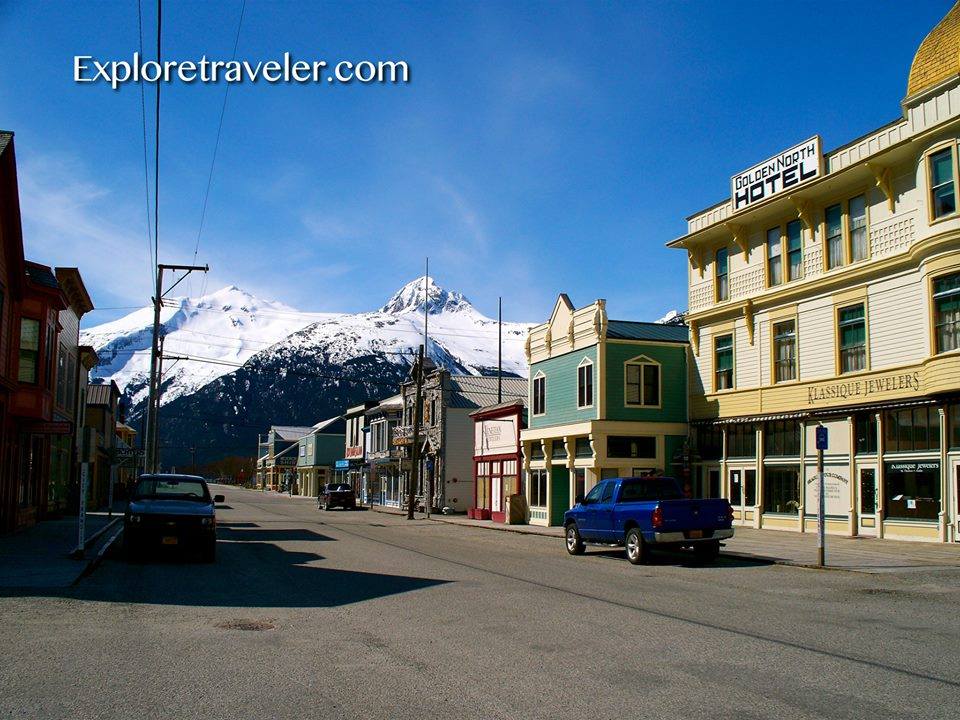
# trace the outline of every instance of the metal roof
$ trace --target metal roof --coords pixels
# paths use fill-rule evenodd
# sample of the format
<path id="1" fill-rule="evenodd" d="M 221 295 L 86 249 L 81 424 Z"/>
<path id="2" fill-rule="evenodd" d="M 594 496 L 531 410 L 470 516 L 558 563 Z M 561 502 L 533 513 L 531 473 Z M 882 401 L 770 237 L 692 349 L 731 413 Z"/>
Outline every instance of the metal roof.
<path id="1" fill-rule="evenodd" d="M 112 404 L 112 397 L 114 393 L 119 397 L 119 390 L 113 381 L 108 384 L 92 384 L 87 386 L 86 397 L 86 405 L 101 405 L 108 406 Z"/>
<path id="2" fill-rule="evenodd" d="M 0 155 L 2 155 L 8 145 L 13 138 L 13 133 L 8 131 L 0 131 Z"/>
<path id="3" fill-rule="evenodd" d="M 334 417 L 323 420 L 312 426 L 311 431 L 313 433 L 325 433 L 334 434 L 345 432 L 345 424 L 342 416 L 339 415 Z"/>
<path id="4" fill-rule="evenodd" d="M 607 328 L 607 339 L 644 340 L 662 342 L 688 343 L 688 328 L 684 325 L 674 325 L 646 322 L 613 320 L 609 320 Z"/>
<path id="5" fill-rule="evenodd" d="M 476 409 L 488 405 L 492 402 L 496 402 L 498 395 L 498 378 L 494 376 L 480 376 L 458 375 L 450 377 L 450 395 L 447 407 Z M 502 397 L 504 401 L 511 399 L 526 398 L 528 391 L 528 382 L 525 378 L 509 377 L 502 377 Z"/>
<path id="6" fill-rule="evenodd" d="M 521 408 L 525 406 L 526 398 L 513 398 L 499 403 L 486 405 L 469 414 L 475 416 L 480 414 L 507 408 L 519 406 Z"/>
<path id="7" fill-rule="evenodd" d="M 288 441 L 294 441 L 312 432 L 313 427 L 291 426 L 272 426 L 271 429 L 277 439 Z"/>

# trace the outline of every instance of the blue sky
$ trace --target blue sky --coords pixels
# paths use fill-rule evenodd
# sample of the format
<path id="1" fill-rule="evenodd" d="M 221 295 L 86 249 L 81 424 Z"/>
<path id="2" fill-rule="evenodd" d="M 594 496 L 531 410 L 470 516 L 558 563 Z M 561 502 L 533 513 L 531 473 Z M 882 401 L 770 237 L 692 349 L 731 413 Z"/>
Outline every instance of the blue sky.
<path id="1" fill-rule="evenodd" d="M 678 3 L 341 3 L 248 1 L 239 41 L 238 59 L 268 60 L 288 51 L 305 59 L 402 59 L 410 63 L 412 82 L 402 86 L 232 85 L 198 256 L 212 267 L 207 289 L 233 284 L 308 311 L 372 309 L 421 271 L 425 254 L 438 283 L 465 293 L 481 311 L 493 316 L 501 294 L 507 320 L 543 321 L 558 292 L 567 292 L 577 306 L 605 297 L 611 317 L 644 320 L 686 307 L 684 257 L 663 244 L 685 232 L 685 217 L 728 196 L 729 175 L 818 132 L 829 150 L 897 117 L 915 47 L 950 7 L 948 2 Z M 150 302 L 140 87 L 73 84 L 73 55 L 125 60 L 138 48 L 137 3 L 13 3 L 0 1 L 0 128 L 16 131 L 26 254 L 38 262 L 80 266 L 99 310 L 87 325 L 124 314 L 115 308 Z M 225 86 L 172 84 L 161 89 L 160 261 L 192 262 Z M 241 1 L 186 3 L 164 2 L 165 59 L 230 58 Z M 154 44 L 156 3 L 143 0 L 146 48 Z M 152 138 L 153 86 L 147 88 L 148 129 Z"/>

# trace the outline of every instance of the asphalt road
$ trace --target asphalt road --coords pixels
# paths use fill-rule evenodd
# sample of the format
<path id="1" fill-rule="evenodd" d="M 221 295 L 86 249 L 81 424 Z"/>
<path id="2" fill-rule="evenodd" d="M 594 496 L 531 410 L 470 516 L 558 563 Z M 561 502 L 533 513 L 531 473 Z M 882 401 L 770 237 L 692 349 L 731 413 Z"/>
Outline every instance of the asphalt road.
<path id="1" fill-rule="evenodd" d="M 715 567 L 699 567 L 672 556 L 647 566 L 631 567 L 619 552 L 592 549 L 583 557 L 567 557 L 561 540 L 462 527 L 374 512 L 318 512 L 310 501 L 227 488 L 227 508 L 220 510 L 219 557 L 214 566 L 166 556 L 135 564 L 113 556 L 73 589 L 0 596 L 0 718 L 449 718 L 910 718 L 955 717 L 960 707 L 960 577 L 948 571 L 872 576 L 723 560 Z"/>

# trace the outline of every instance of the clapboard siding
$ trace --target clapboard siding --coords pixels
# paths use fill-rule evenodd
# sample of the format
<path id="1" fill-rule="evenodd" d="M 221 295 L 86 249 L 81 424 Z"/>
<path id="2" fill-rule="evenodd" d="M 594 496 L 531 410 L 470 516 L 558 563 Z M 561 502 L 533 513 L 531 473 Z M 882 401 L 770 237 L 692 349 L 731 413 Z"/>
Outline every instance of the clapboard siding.
<path id="1" fill-rule="evenodd" d="M 834 307 L 830 298 L 823 297 L 799 305 L 798 322 L 799 370 L 802 381 L 832 376 L 836 373 Z"/>
<path id="2" fill-rule="evenodd" d="M 600 391 L 597 374 L 597 345 L 572 352 L 532 364 L 530 368 L 530 387 L 532 392 L 534 378 L 542 372 L 546 378 L 545 393 L 545 414 L 540 416 L 532 416 L 532 397 L 530 409 L 530 428 L 537 428 L 578 422 L 596 418 L 596 400 Z M 594 406 L 582 409 L 577 407 L 577 369 L 584 357 L 593 362 Z"/>
<path id="3" fill-rule="evenodd" d="M 918 362 L 929 355 L 930 350 L 928 309 L 925 284 L 915 272 L 877 282 L 870 287 L 868 305 L 870 361 L 872 370 Z"/>

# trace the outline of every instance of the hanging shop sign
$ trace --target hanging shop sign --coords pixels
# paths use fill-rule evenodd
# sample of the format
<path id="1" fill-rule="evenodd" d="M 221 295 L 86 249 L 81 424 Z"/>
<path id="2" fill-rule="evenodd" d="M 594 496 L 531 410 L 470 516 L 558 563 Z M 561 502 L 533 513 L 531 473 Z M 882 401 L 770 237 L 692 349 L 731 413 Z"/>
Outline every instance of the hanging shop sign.
<path id="1" fill-rule="evenodd" d="M 794 190 L 799 186 L 820 177 L 823 173 L 823 163 L 820 136 L 814 137 L 788 149 L 750 168 L 731 177 L 731 196 L 734 213 L 788 191 Z"/>

